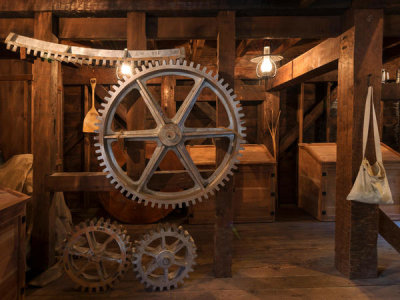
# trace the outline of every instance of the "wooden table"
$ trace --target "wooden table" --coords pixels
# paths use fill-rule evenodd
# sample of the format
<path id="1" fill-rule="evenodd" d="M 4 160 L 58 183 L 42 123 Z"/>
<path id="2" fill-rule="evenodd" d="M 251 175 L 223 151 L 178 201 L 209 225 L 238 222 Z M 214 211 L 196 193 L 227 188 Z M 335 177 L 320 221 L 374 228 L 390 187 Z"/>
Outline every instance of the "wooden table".
<path id="1" fill-rule="evenodd" d="M 276 162 L 265 146 L 257 144 L 245 144 L 242 153 L 238 170 L 233 177 L 234 183 L 234 223 L 257 222 L 272 222 L 275 218 L 276 175 Z M 189 223 L 193 224 L 210 224 L 214 222 L 215 218 L 215 197 L 190 207 Z M 201 169 L 206 169 L 215 168 L 215 146 L 211 145 L 189 147 L 189 152 L 196 165 Z"/>
<path id="2" fill-rule="evenodd" d="M 26 215 L 26 202 L 31 197 L 6 188 L 0 188 L 0 296 L 1 299 L 23 299 L 24 295 L 25 273 L 25 237 Z"/>
<path id="3" fill-rule="evenodd" d="M 299 206 L 316 218 L 321 221 L 331 221 L 335 220 L 336 182 L 336 143 L 311 143 L 309 144 L 299 144 L 298 192 L 298 200 Z M 381 205 L 380 208 L 393 220 L 400 220 L 400 154 L 386 145 L 382 143 L 381 146 L 384 166 L 386 171 L 394 202 L 396 202 L 392 205 Z"/>

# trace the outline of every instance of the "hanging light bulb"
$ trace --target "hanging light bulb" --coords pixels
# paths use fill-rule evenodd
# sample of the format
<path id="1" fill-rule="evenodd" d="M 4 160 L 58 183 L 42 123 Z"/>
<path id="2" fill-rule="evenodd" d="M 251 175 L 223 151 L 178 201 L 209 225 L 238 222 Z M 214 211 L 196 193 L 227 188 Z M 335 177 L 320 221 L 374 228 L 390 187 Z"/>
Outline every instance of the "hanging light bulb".
<path id="1" fill-rule="evenodd" d="M 125 62 L 121 65 L 121 74 L 124 76 L 132 76 L 132 69 L 131 65 Z"/>
<path id="2" fill-rule="evenodd" d="M 116 75 L 118 79 L 122 79 L 124 77 L 131 77 L 133 74 L 132 65 L 129 63 L 125 61 L 120 65 L 117 66 L 116 71 Z M 124 58 L 127 58 L 128 56 L 128 51 L 126 47 L 124 50 Z"/>
<path id="3" fill-rule="evenodd" d="M 271 72 L 274 66 L 273 67 L 273 62 L 271 61 L 269 57 L 264 57 L 262 60 L 261 67 L 260 65 L 260 70 L 262 73 L 266 73 Z"/>
<path id="4" fill-rule="evenodd" d="M 265 46 L 264 49 L 263 55 L 252 59 L 251 62 L 257 63 L 256 72 L 256 73 L 259 78 L 268 77 L 270 78 L 275 77 L 277 70 L 276 61 L 280 61 L 283 57 L 279 55 L 271 55 L 270 52 L 270 46 Z"/>

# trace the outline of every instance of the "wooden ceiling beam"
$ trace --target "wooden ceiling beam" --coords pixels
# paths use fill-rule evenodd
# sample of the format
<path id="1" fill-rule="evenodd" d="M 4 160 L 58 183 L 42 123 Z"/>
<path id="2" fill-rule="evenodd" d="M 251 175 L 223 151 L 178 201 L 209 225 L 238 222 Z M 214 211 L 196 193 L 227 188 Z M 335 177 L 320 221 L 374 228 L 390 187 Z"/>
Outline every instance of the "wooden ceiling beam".
<path id="1" fill-rule="evenodd" d="M 251 11 L 268 10 L 277 11 L 275 10 L 289 11 L 300 10 L 290 1 L 284 1 L 274 0 L 270 1 L 260 0 L 249 0 L 245 1 L 231 0 L 216 1 L 210 0 L 188 0 L 184 1 L 146 0 L 137 0 L 133 1 L 119 0 L 112 1 L 108 0 L 93 0 L 81 2 L 83 0 L 54 0 L 50 1 L 46 0 L 15 0 L 11 1 L 0 1 L 0 11 L 9 13 L 20 14 L 30 11 L 51 11 L 57 15 L 80 14 L 111 14 L 122 13 L 128 11 L 143 11 L 156 13 L 175 12 L 212 12 L 224 10 L 240 10 Z M 326 5 L 325 9 L 345 9 L 349 7 L 349 1 L 343 0 L 337 0 Z"/>
<path id="2" fill-rule="evenodd" d="M 338 36 L 341 32 L 341 16 L 263 16 L 261 17 L 241 17 L 236 19 L 236 39 L 244 40 L 266 38 L 289 38 L 318 39 Z M 168 40 L 203 39 L 216 40 L 217 36 L 216 18 L 212 17 L 159 17 L 149 19 L 146 25 L 146 34 L 148 39 L 161 40 Z M 74 40 L 126 40 L 126 18 L 68 18 L 60 17 L 59 22 L 59 39 Z M 0 38 L 4 39 L 10 31 L 29 36 L 33 36 L 33 18 L 1 18 L 0 23 Z M 384 36 L 395 37 L 400 35 L 400 15 L 386 15 Z"/>
<path id="3" fill-rule="evenodd" d="M 236 26 L 236 38 L 239 39 L 254 38 L 252 39 L 269 38 L 325 38 L 338 36 L 341 32 L 341 16 L 263 16 L 261 17 L 242 17 L 237 19 Z"/>
<path id="4" fill-rule="evenodd" d="M 339 38 L 331 38 L 324 41 L 315 47 L 279 68 L 276 77 L 268 80 L 267 87 L 268 91 L 281 89 L 301 82 L 327 72 L 336 68 L 337 68 L 337 63 L 339 56 Z"/>

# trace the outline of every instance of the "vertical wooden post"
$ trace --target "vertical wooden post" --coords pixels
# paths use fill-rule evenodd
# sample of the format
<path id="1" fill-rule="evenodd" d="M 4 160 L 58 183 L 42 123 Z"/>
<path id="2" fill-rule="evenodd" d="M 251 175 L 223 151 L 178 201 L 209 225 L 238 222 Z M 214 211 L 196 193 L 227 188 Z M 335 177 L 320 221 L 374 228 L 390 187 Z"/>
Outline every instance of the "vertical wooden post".
<path id="1" fill-rule="evenodd" d="M 127 12 L 127 48 L 130 50 L 146 50 L 146 14 L 143 12 Z M 134 178 L 138 178 L 145 166 L 145 144 L 136 142 L 134 147 L 128 147 L 127 152 L 128 152 L 127 169 L 128 175 Z M 144 101 L 139 101 L 140 97 L 136 99 L 132 99 L 133 104 L 129 109 L 126 116 L 128 130 L 134 130 L 145 129 L 146 111 L 146 107 Z"/>
<path id="2" fill-rule="evenodd" d="M 53 205 L 52 206 L 50 193 L 45 190 L 45 179 L 46 175 L 50 174 L 56 169 L 57 149 L 57 109 L 58 85 L 60 81 L 61 71 L 60 63 L 54 61 L 50 62 L 38 59 L 34 61 L 33 70 L 33 101 L 32 105 L 33 111 L 33 119 L 32 152 L 34 157 L 33 164 L 33 215 L 34 223 L 32 235 L 32 268 L 36 273 L 44 270 L 55 262 L 54 250 L 55 242 L 54 222 L 55 222 Z M 34 36 L 36 38 L 53 42 L 57 42 L 57 38 L 52 33 L 52 12 L 35 13 L 34 28 Z"/>
<path id="3" fill-rule="evenodd" d="M 90 170 L 90 160 L 91 148 L 90 133 L 83 133 L 84 135 L 84 151 L 83 168 L 85 172 L 89 172 Z M 91 96 L 89 93 L 88 85 L 86 83 L 83 88 L 84 88 L 84 115 L 86 116 L 91 107 Z M 90 194 L 87 192 L 83 192 L 83 204 L 84 208 L 89 208 L 89 200 Z"/>
<path id="4" fill-rule="evenodd" d="M 174 76 L 164 76 L 162 77 L 161 88 L 161 105 L 163 110 L 169 118 L 173 118 L 176 113 L 175 91 L 176 80 L 175 80 Z"/>
<path id="5" fill-rule="evenodd" d="M 301 83 L 300 87 L 300 91 L 298 105 L 298 120 L 299 128 L 298 126 L 299 131 L 298 142 L 301 143 L 303 142 L 303 129 L 304 111 L 304 83 Z"/>
<path id="6" fill-rule="evenodd" d="M 382 64 L 383 10 L 360 9 L 352 11 L 350 19 L 352 27 L 340 37 L 340 48 L 338 78 L 338 106 L 337 139 L 336 196 L 335 259 L 335 264 L 338 270 L 350 278 L 372 278 L 377 276 L 377 245 L 378 223 L 378 206 L 346 200 L 359 169 L 362 159 L 362 133 L 363 119 L 367 90 L 368 74 L 372 75 L 370 81 L 374 89 L 374 101 L 378 119 L 379 115 L 379 103 L 381 95 L 380 75 Z M 369 140 L 367 148 L 367 157 L 371 163 L 375 162 L 373 158 L 373 144 Z"/>
<path id="7" fill-rule="evenodd" d="M 24 152 L 27 153 L 31 153 L 31 117 L 32 107 L 31 86 L 31 82 L 27 81 L 24 81 Z"/>
<path id="8" fill-rule="evenodd" d="M 216 217 L 214 241 L 214 271 L 216 277 L 232 277 L 231 267 L 232 261 L 233 238 L 231 225 L 233 227 L 233 197 L 234 177 L 229 182 L 216 193 Z M 222 11 L 218 13 L 217 22 L 218 30 L 217 53 L 218 68 L 219 74 L 230 87 L 234 90 L 234 83 L 235 47 L 235 12 L 231 11 Z M 217 100 L 217 126 L 227 126 L 227 116 L 221 103 Z M 217 165 L 221 162 L 225 154 L 227 141 L 219 141 L 216 145 L 216 155 Z"/>
<path id="9" fill-rule="evenodd" d="M 332 84 L 333 83 L 329 82 L 327 84 L 325 107 L 326 121 L 326 141 L 329 142 L 330 140 L 330 125 L 331 127 L 330 118 L 331 98 L 331 90 Z"/>

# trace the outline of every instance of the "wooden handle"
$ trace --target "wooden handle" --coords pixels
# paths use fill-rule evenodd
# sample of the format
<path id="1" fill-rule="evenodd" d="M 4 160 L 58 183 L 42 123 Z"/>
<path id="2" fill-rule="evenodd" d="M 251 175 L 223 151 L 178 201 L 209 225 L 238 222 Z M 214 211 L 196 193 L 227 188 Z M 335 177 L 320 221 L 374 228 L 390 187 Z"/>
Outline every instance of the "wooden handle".
<path id="1" fill-rule="evenodd" d="M 91 77 L 90 82 L 92 89 L 92 108 L 96 107 L 95 106 L 95 94 L 96 82 L 96 78 L 92 78 Z"/>

